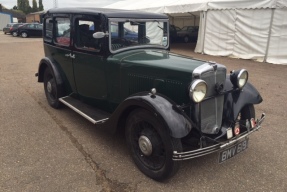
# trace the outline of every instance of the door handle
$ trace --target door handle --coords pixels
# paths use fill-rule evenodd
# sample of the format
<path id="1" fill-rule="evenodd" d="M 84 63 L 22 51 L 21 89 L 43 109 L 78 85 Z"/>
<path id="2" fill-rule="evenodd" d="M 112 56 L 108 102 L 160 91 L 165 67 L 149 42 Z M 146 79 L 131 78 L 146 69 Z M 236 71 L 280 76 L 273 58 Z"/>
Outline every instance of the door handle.
<path id="1" fill-rule="evenodd" d="M 65 54 L 66 57 L 71 57 L 69 58 L 75 59 L 75 54 L 74 54 L 68 53 L 70 54 Z"/>

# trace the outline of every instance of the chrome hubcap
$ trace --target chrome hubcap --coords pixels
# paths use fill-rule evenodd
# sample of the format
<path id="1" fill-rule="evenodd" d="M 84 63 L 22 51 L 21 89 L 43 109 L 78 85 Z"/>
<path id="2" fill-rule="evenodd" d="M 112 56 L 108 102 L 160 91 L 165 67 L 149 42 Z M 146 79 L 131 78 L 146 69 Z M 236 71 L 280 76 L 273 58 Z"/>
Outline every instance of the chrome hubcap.
<path id="1" fill-rule="evenodd" d="M 48 82 L 47 83 L 47 90 L 50 94 L 52 91 L 52 85 L 50 81 Z"/>
<path id="2" fill-rule="evenodd" d="M 139 141 L 138 140 L 139 146 L 141 151 L 144 155 L 149 156 L 152 154 L 152 144 L 150 140 L 145 136 L 140 136 Z"/>

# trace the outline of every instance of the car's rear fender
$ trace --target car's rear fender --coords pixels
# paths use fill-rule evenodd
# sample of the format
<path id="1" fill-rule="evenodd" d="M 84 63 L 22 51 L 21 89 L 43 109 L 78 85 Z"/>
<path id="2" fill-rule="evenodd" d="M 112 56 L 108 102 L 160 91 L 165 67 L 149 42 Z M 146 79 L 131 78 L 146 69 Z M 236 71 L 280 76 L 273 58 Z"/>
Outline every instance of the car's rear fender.
<path id="1" fill-rule="evenodd" d="M 159 94 L 153 95 L 148 92 L 142 92 L 131 96 L 126 99 L 120 104 L 112 115 L 107 123 L 107 127 L 113 128 L 112 132 L 115 132 L 117 128 L 121 122 L 125 125 L 125 121 L 130 113 L 135 109 L 139 108 L 143 108 L 149 111 L 157 117 L 161 122 L 165 124 L 165 126 L 168 130 L 170 135 L 175 138 L 181 138 L 187 135 L 191 131 L 192 127 L 192 123 L 188 116 L 180 109 L 177 106 L 174 102 L 164 96 Z"/>
<path id="2" fill-rule="evenodd" d="M 262 102 L 263 100 L 260 94 L 254 86 L 248 82 L 247 83 L 242 90 L 231 92 L 226 95 L 225 94 L 224 108 L 224 112 L 223 116 L 227 119 L 232 121 L 237 119 L 239 113 L 243 107 L 249 104 L 258 104 Z M 225 88 L 228 89 L 232 89 L 233 86 L 228 77 L 227 76 L 227 80 L 225 84 Z"/>
<path id="3" fill-rule="evenodd" d="M 58 85 L 62 85 L 63 83 L 63 81 L 59 71 L 55 64 L 47 57 L 45 57 L 40 61 L 37 75 L 38 77 L 38 82 L 44 82 L 44 73 L 47 67 L 48 68 L 52 71 L 52 74 L 53 72 L 55 79 L 56 77 L 56 81 Z"/>

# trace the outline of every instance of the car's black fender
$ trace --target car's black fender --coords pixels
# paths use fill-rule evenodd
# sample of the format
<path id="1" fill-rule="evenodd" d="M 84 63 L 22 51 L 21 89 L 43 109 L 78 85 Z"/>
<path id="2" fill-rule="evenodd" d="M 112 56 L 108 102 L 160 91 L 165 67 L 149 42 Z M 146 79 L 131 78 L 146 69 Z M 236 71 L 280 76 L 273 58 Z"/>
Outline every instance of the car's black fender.
<path id="1" fill-rule="evenodd" d="M 231 121 L 233 121 L 237 119 L 239 113 L 243 107 L 249 104 L 258 104 L 262 102 L 263 100 L 260 94 L 257 90 L 251 83 L 247 82 L 245 86 L 244 86 L 242 90 L 239 90 L 233 91 L 225 95 L 224 102 L 224 108 L 223 117 Z M 225 83 L 225 89 L 232 89 L 233 86 L 231 82 L 227 76 L 227 79 Z"/>
<path id="2" fill-rule="evenodd" d="M 43 82 L 44 80 L 44 73 L 46 68 L 48 67 L 52 73 L 53 73 L 55 78 L 56 78 L 56 81 L 58 85 L 62 85 L 63 84 L 63 80 L 60 74 L 60 72 L 56 66 L 48 57 L 44 57 L 44 59 L 43 57 L 39 63 L 38 71 L 37 76 L 38 74 L 38 82 Z"/>
<path id="3" fill-rule="evenodd" d="M 192 129 L 192 125 L 191 121 L 187 115 L 180 109 L 176 105 L 173 101 L 160 94 L 153 95 L 148 92 L 142 92 L 131 96 L 124 100 L 117 108 L 111 116 L 107 122 L 106 128 L 114 129 L 110 131 L 115 132 L 119 125 L 120 121 L 126 119 L 130 112 L 137 108 L 143 108 L 149 111 L 160 119 L 165 125 L 169 132 L 172 137 L 177 138 L 181 138 L 187 135 Z"/>

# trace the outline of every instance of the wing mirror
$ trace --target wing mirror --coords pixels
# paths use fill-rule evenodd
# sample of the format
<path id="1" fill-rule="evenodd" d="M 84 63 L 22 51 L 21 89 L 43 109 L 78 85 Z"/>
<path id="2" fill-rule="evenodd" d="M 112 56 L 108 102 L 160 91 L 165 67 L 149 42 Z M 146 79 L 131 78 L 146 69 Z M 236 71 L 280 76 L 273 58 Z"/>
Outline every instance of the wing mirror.
<path id="1" fill-rule="evenodd" d="M 108 36 L 108 33 L 101 32 L 97 32 L 93 34 L 93 38 L 100 39 L 106 36 Z"/>

